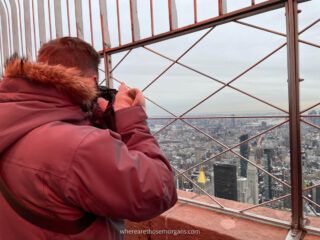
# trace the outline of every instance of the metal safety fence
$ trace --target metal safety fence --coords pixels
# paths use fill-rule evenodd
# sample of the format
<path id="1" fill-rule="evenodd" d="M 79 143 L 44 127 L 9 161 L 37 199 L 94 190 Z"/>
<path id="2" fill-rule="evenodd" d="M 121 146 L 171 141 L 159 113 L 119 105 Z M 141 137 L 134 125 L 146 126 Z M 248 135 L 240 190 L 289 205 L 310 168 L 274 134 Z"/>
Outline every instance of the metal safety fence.
<path id="1" fill-rule="evenodd" d="M 200 0 L 189 1 L 192 12 L 189 18 L 189 23 L 183 26 L 179 22 L 181 15 L 176 0 L 166 0 L 162 1 L 152 0 L 86 0 L 82 1 L 70 0 L 2 0 L 0 4 L 0 59 L 2 70 L 6 59 L 15 52 L 30 59 L 36 59 L 37 51 L 43 43 L 53 38 L 65 36 L 76 36 L 86 40 L 99 50 L 103 63 L 100 70 L 104 73 L 100 83 L 109 86 L 119 83 L 124 80 L 115 76 L 116 71 L 136 49 L 142 49 L 169 62 L 167 66 L 155 77 L 141 88 L 144 93 L 175 66 L 179 66 L 219 85 L 219 87 L 184 111 L 180 114 L 175 113 L 157 102 L 150 97 L 146 97 L 147 101 L 168 115 L 164 117 L 150 117 L 150 120 L 166 120 L 166 123 L 153 133 L 156 137 L 178 122 L 182 123 L 186 126 L 220 147 L 220 151 L 184 169 L 180 169 L 173 165 L 176 179 L 183 177 L 202 193 L 212 200 L 212 204 L 188 199 L 180 198 L 181 202 L 203 206 L 221 212 L 280 226 L 291 229 L 288 235 L 288 239 L 299 239 L 305 231 L 320 235 L 320 228 L 307 225 L 303 202 L 320 209 L 320 203 L 309 198 L 306 193 L 318 188 L 320 184 L 309 186 L 303 186 L 301 138 L 301 123 L 319 131 L 320 126 L 312 121 L 320 117 L 317 113 L 313 114 L 306 113 L 318 107 L 320 102 L 315 103 L 300 110 L 300 85 L 301 79 L 299 73 L 299 43 L 315 48 L 320 48 L 320 43 L 300 39 L 299 36 L 319 24 L 320 18 L 316 19 L 300 29 L 298 23 L 298 4 L 306 1 L 292 0 L 270 0 L 260 1 L 250 0 L 242 7 L 230 10 L 228 6 L 232 0 L 212 0 L 212 16 L 200 19 L 199 14 Z M 231 79 L 224 81 L 212 75 L 203 72 L 181 60 L 201 42 L 214 32 L 216 27 L 227 24 L 231 22 L 247 28 L 269 33 L 283 38 L 283 43 L 258 60 Z M 240 209 L 232 209 L 224 204 L 221 199 L 211 194 L 200 184 L 190 176 L 189 172 L 215 160 L 227 153 L 233 154 L 239 161 L 243 161 L 254 167 L 260 172 L 282 186 L 286 193 L 272 199 Z M 279 51 L 287 48 L 288 92 L 288 109 L 242 89 L 233 84 Z M 240 153 L 237 149 L 250 141 L 260 139 L 268 133 L 285 125 L 289 127 L 290 155 L 290 176 L 289 180 L 278 177 L 265 167 Z M 225 89 L 230 89 L 246 97 L 254 100 L 280 113 L 273 115 L 228 115 L 190 116 L 189 113 Z M 192 120 L 251 119 L 280 119 L 277 123 L 233 145 L 226 144 L 212 134 L 197 126 Z M 196 40 L 181 54 L 176 59 L 149 46 L 150 45 L 197 32 L 201 32 Z M 244 18 L 261 14 L 274 10 L 285 8 L 286 33 L 281 32 L 244 21 Z M 251 210 L 290 198 L 292 216 L 291 221 L 276 219 L 252 213 Z M 112 57 L 119 53 L 125 53 L 117 62 L 113 64 Z M 156 22 L 163 21 L 164 30 L 158 30 Z M 160 21 L 156 13 L 161 9 L 165 13 Z"/>

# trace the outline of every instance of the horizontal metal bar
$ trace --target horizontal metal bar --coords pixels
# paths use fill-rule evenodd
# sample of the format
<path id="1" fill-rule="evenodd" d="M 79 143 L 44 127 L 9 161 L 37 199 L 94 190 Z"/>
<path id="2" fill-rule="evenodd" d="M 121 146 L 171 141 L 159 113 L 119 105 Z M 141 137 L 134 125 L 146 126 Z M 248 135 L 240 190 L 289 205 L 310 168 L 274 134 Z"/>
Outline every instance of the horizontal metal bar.
<path id="1" fill-rule="evenodd" d="M 319 118 L 320 116 L 320 115 L 300 115 L 300 117 L 309 118 Z"/>
<path id="2" fill-rule="evenodd" d="M 122 45 L 117 47 L 111 48 L 105 50 L 108 54 L 112 54 L 140 47 L 145 45 L 154 43 L 168 39 L 180 36 L 201 30 L 219 25 L 254 15 L 283 7 L 286 1 L 287 0 L 270 0 L 265 2 L 264 2 L 235 11 L 228 13 L 206 20 L 187 26 L 180 28 L 167 32 L 153 36 L 134 42 Z M 102 57 L 103 54 L 103 50 L 99 52 Z"/>
<path id="3" fill-rule="evenodd" d="M 202 116 L 184 117 L 150 117 L 147 119 L 152 120 L 166 120 L 179 119 L 177 120 L 184 119 L 186 120 L 191 119 L 189 120 L 196 119 L 200 119 L 198 120 L 207 119 L 261 119 L 280 118 L 287 118 L 290 116 L 286 115 L 268 115 L 264 116 L 260 115 L 256 116 L 238 116 L 234 115 L 236 116 Z M 320 115 L 319 116 L 320 118 Z"/>

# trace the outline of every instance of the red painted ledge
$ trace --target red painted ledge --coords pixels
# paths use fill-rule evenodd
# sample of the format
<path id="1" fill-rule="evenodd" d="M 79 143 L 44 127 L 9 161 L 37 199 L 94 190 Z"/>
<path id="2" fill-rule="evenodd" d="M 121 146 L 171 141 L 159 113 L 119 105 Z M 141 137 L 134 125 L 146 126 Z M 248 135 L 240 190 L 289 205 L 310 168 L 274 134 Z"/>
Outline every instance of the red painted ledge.
<path id="1" fill-rule="evenodd" d="M 288 229 L 275 226 L 221 213 L 205 208 L 184 203 L 178 202 L 175 206 L 159 216 L 148 221 L 138 222 L 134 222 L 126 221 L 126 229 L 125 240 L 160 240 L 164 239 L 171 240 L 191 240 L 195 239 L 200 240 L 248 240 L 252 239 L 257 240 L 278 240 L 285 239 L 288 233 Z M 260 207 L 249 211 L 253 213 L 286 221 L 290 221 L 290 212 L 275 210 L 268 208 Z M 208 196 L 200 195 L 184 191 L 178 190 L 179 197 L 188 198 L 194 200 L 212 204 L 213 202 Z M 223 199 L 218 199 L 220 203 L 229 208 L 236 209 L 244 209 L 252 205 Z M 319 240 L 320 236 L 307 235 L 303 240 Z M 316 218 L 311 219 L 313 226 L 320 225 L 320 220 Z"/>

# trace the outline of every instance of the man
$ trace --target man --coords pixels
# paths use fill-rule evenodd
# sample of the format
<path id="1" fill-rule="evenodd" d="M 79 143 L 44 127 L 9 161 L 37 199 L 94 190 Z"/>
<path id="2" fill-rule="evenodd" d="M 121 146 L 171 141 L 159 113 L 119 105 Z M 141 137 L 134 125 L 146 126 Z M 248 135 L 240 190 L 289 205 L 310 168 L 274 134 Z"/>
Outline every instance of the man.
<path id="1" fill-rule="evenodd" d="M 146 220 L 155 217 L 173 206 L 177 200 L 177 196 L 171 167 L 146 125 L 146 114 L 144 110 L 144 100 L 141 92 L 136 89 L 129 90 L 123 83 L 119 89 L 109 115 L 103 121 L 115 123 L 114 130 L 102 129 L 92 126 L 90 108 L 97 99 L 97 83 L 99 55 L 90 45 L 77 38 L 66 37 L 48 42 L 40 49 L 37 62 L 33 63 L 23 59 L 13 58 L 7 62 L 3 79 L 0 85 L 0 174 L 2 183 L 2 195 L 0 194 L 0 240 L 71 239 L 82 240 L 123 239 L 118 228 L 123 228 L 123 219 L 138 221 Z M 108 103 L 100 98 L 99 104 L 104 112 Z"/>

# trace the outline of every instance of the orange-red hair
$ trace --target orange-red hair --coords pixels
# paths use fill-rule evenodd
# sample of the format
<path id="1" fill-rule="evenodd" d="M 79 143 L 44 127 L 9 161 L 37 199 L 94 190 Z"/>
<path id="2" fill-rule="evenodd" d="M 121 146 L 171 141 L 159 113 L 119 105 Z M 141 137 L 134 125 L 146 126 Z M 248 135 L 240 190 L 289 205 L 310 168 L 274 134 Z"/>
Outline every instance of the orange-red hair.
<path id="1" fill-rule="evenodd" d="M 51 65 L 62 65 L 66 67 L 73 67 L 78 68 L 83 76 L 90 76 L 98 73 L 98 68 L 100 61 L 100 57 L 93 47 L 84 41 L 78 38 L 74 37 L 65 37 L 52 40 L 44 44 L 40 49 L 38 53 L 38 62 L 42 62 Z"/>

